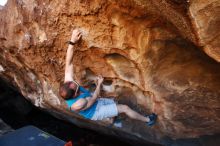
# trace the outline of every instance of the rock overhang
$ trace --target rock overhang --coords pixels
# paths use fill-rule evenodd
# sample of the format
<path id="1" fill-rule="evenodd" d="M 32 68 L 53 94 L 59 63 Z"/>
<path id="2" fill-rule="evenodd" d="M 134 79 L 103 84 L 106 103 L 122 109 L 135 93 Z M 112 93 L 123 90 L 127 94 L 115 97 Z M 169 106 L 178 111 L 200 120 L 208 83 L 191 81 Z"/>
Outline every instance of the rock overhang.
<path id="1" fill-rule="evenodd" d="M 132 131 L 124 129 L 127 133 L 131 132 L 146 140 L 155 142 L 165 136 L 176 138 L 198 137 L 202 135 L 218 133 L 220 103 L 219 98 L 219 63 L 207 56 L 218 56 L 218 53 L 207 53 L 207 48 L 218 51 L 218 42 L 214 46 L 209 44 L 209 37 L 215 43 L 218 39 L 218 33 L 212 35 L 213 31 L 218 29 L 218 1 L 206 1 L 198 0 L 188 2 L 184 1 L 170 1 L 166 0 L 156 1 L 127 0 L 119 1 L 78 1 L 70 2 L 64 1 L 60 2 L 56 1 L 19 1 L 11 0 L 1 13 L 0 32 L 0 59 L 1 69 L 0 74 L 18 88 L 22 94 L 36 105 L 48 110 L 52 107 L 58 112 L 66 114 L 62 100 L 58 95 L 57 89 L 63 80 L 66 48 L 65 42 L 69 39 L 72 27 L 78 27 L 84 33 L 78 50 L 74 55 L 74 72 L 77 80 L 84 85 L 95 75 L 102 74 L 106 79 L 111 80 L 111 86 L 103 94 L 107 96 L 114 95 L 119 102 L 128 104 L 135 109 L 143 113 L 156 112 L 159 116 L 158 124 L 153 128 L 144 130 L 144 125 L 127 122 L 127 125 L 137 129 Z M 213 14 L 208 13 L 204 8 L 214 8 Z M 203 23 L 211 17 L 210 23 Z M 71 112 L 68 118 L 71 122 Z M 201 51 L 205 50 L 206 54 Z"/>

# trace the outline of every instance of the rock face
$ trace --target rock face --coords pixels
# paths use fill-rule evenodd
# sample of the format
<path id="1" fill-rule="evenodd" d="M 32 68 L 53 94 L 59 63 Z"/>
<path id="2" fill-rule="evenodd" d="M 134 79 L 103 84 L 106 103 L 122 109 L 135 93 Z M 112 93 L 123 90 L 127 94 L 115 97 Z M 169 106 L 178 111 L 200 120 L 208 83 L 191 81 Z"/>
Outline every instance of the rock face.
<path id="1" fill-rule="evenodd" d="M 220 63 L 220 48 L 219 40 L 220 34 L 219 30 L 220 24 L 220 0 L 193 0 L 189 1 L 165 0 L 93 0 L 78 0 L 72 1 L 60 0 L 9 0 L 6 6 L 0 10 L 0 76 L 13 85 L 28 99 L 35 105 L 45 109 L 59 118 L 63 118 L 81 126 L 99 130 L 107 133 L 114 134 L 139 140 L 161 143 L 165 137 L 171 137 L 172 139 L 198 137 L 202 135 L 208 135 L 220 132 Z M 102 74 L 105 78 L 102 96 L 114 95 L 118 102 L 127 104 L 136 110 L 145 114 L 153 111 L 159 115 L 158 124 L 150 129 L 143 123 L 126 119 L 124 128 L 119 129 L 114 127 L 106 129 L 106 124 L 99 122 L 88 121 L 70 112 L 65 110 L 63 101 L 58 95 L 59 84 L 63 81 L 66 50 L 67 46 L 66 42 L 70 37 L 73 26 L 79 28 L 84 34 L 73 59 L 75 77 L 82 85 L 86 85 L 95 75 Z"/>
<path id="2" fill-rule="evenodd" d="M 220 41 L 220 33 L 217 31 L 215 31 L 220 29 L 220 16 L 219 18 L 220 10 L 220 1 L 218 0 L 212 0 L 208 1 L 200 0 L 196 0 L 192 2 L 190 7 L 189 10 L 190 15 L 192 19 L 191 21 L 195 28 L 197 34 L 198 40 L 198 44 L 201 46 L 203 46 L 204 51 L 210 56 L 219 62 L 220 60 L 219 54 L 220 44 L 219 39 Z"/>

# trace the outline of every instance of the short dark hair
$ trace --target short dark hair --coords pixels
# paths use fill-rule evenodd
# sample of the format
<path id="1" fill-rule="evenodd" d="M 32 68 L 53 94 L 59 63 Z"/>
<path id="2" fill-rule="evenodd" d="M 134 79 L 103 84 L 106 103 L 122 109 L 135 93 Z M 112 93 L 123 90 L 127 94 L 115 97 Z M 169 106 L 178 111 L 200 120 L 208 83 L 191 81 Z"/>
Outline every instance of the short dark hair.
<path id="1" fill-rule="evenodd" d="M 65 83 L 60 85 L 59 92 L 60 96 L 65 99 L 67 99 L 72 98 L 75 92 L 75 90 L 69 87 L 71 83 L 72 82 L 67 82 Z"/>

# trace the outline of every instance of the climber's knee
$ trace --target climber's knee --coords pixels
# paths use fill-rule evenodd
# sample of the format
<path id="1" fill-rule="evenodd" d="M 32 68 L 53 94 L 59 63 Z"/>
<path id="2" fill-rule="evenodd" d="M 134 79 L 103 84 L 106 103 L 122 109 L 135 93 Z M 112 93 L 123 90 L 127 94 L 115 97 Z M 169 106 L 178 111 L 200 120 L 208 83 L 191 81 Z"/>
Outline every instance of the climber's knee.
<path id="1" fill-rule="evenodd" d="M 124 113 L 128 112 L 130 108 L 126 105 L 120 104 L 117 105 L 118 113 Z"/>

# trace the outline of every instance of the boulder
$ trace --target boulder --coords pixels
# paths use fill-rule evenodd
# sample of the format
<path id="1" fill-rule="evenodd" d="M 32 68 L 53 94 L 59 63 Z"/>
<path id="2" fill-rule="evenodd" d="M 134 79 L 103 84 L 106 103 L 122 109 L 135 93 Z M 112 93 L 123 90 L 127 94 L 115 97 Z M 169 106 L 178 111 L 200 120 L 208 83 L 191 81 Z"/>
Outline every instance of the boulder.
<path id="1" fill-rule="evenodd" d="M 11 84 L 36 106 L 45 110 L 57 117 L 74 123 L 81 127 L 88 128 L 134 140 L 157 143 L 162 143 L 163 139 L 167 137 L 173 139 L 198 137 L 204 135 L 212 135 L 220 132 L 220 75 L 219 26 L 219 12 L 220 0 L 214 0 L 140 0 L 77 0 L 73 1 L 65 0 L 43 0 L 9 0 L 6 6 L 0 9 L 0 77 Z M 79 28 L 82 33 L 82 39 L 78 45 L 73 59 L 75 80 L 85 86 L 93 80 L 95 76 L 100 74 L 105 77 L 102 96 L 114 96 L 117 101 L 128 105 L 137 111 L 143 114 L 154 112 L 158 114 L 158 122 L 154 127 L 150 128 L 143 123 L 125 118 L 122 128 L 111 127 L 103 122 L 89 121 L 65 109 L 65 104 L 58 94 L 58 89 L 64 78 L 64 69 L 67 44 L 73 28 Z"/>

